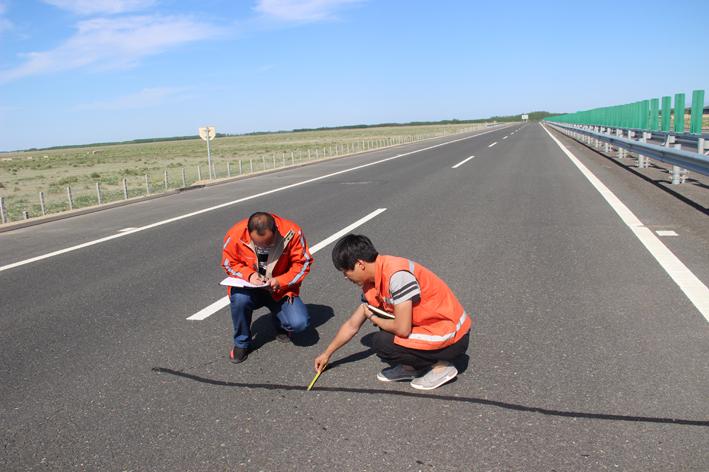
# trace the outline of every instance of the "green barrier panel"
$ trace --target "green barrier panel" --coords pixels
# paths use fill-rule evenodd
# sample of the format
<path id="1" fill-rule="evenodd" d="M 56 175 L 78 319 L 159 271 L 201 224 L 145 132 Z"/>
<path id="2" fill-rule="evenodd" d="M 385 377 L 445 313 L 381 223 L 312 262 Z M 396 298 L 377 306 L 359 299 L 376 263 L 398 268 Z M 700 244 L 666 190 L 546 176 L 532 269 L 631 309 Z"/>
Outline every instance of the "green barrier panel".
<path id="1" fill-rule="evenodd" d="M 650 116 L 649 130 L 654 131 L 658 130 L 659 106 L 659 99 L 653 98 L 650 102 L 650 113 L 649 118 Z"/>
<path id="2" fill-rule="evenodd" d="M 685 128 L 684 125 L 685 103 L 685 97 L 684 93 L 675 94 L 674 117 L 674 131 L 678 133 L 683 133 Z"/>
<path id="3" fill-rule="evenodd" d="M 603 126 L 623 128 L 634 128 L 655 131 L 659 128 L 667 132 L 671 131 L 672 102 L 671 96 L 663 96 L 662 101 L 661 118 L 659 107 L 659 99 L 645 100 L 627 104 L 599 108 L 545 118 L 544 121 L 556 121 L 565 123 L 595 126 Z M 691 123 L 690 127 L 693 133 L 701 133 L 702 116 L 704 101 L 704 90 L 695 90 L 693 94 Z M 684 133 L 685 93 L 677 93 L 675 97 L 675 110 L 674 132 Z"/>
<path id="4" fill-rule="evenodd" d="M 702 119 L 704 104 L 704 90 L 694 90 L 692 96 L 692 102 L 690 124 L 690 133 L 695 134 L 701 134 L 702 130 Z"/>
<path id="5" fill-rule="evenodd" d="M 648 129 L 649 105 L 649 100 L 644 100 L 638 103 L 638 108 L 639 112 L 637 116 L 638 118 L 638 128 L 645 130 Z"/>
<path id="6" fill-rule="evenodd" d="M 662 115 L 661 130 L 666 132 L 670 132 L 671 114 L 671 96 L 663 96 L 662 99 Z"/>

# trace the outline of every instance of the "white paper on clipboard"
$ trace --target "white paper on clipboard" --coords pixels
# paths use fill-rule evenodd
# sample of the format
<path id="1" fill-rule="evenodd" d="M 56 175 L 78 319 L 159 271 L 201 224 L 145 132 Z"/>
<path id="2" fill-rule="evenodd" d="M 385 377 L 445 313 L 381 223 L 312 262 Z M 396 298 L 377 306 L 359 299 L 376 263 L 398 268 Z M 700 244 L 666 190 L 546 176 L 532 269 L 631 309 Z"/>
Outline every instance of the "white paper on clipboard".
<path id="1" fill-rule="evenodd" d="M 395 317 L 393 314 L 389 313 L 371 305 L 372 304 L 367 304 L 367 307 L 373 312 L 379 316 L 391 319 L 394 319 Z"/>
<path id="2" fill-rule="evenodd" d="M 220 282 L 220 285 L 236 287 L 241 288 L 265 288 L 268 284 L 255 285 L 243 279 L 234 277 L 228 277 Z"/>

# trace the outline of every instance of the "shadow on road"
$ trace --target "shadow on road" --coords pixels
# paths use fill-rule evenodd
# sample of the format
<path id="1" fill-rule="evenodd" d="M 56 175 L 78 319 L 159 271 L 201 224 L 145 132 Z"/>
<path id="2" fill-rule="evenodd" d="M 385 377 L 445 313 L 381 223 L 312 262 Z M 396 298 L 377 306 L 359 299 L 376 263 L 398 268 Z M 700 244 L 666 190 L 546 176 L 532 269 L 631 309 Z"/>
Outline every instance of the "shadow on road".
<path id="1" fill-rule="evenodd" d="M 709 420 L 694 420 L 671 418 L 632 416 L 597 413 L 554 410 L 478 398 L 443 395 L 431 393 L 424 393 L 373 389 L 338 387 L 318 387 L 314 389 L 320 392 L 339 392 L 359 394 L 377 394 L 404 397 L 410 397 L 491 406 L 509 410 L 542 414 L 550 416 L 632 422 L 668 424 L 709 427 Z M 233 382 L 207 378 L 196 375 L 167 368 L 153 367 L 152 371 L 161 374 L 168 374 L 207 384 L 236 388 L 241 388 L 288 391 L 306 391 L 306 387 L 301 385 L 295 385 Z M 364 353 L 358 353 L 348 357 L 358 356 Z"/>

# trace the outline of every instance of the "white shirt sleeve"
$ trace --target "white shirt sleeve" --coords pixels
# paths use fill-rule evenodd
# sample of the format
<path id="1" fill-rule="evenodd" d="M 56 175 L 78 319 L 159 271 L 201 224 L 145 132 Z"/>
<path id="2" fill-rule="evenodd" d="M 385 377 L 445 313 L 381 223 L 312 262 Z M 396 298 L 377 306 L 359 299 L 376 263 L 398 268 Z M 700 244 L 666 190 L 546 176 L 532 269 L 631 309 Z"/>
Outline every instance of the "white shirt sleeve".
<path id="1" fill-rule="evenodd" d="M 420 300 L 420 287 L 417 280 L 411 272 L 405 271 L 398 271 L 393 274 L 390 279 L 389 286 L 390 296 L 393 300 L 393 304 L 398 304 L 408 300 L 412 300 L 415 303 Z"/>

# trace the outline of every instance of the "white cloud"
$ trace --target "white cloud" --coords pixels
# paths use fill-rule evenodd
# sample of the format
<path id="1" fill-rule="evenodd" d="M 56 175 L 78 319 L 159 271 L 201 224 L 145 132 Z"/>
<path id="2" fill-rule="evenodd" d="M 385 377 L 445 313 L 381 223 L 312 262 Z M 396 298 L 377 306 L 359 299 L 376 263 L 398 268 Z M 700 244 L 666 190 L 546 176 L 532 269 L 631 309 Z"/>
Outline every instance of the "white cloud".
<path id="1" fill-rule="evenodd" d="M 100 69 L 122 68 L 134 66 L 144 57 L 158 54 L 182 44 L 207 39 L 221 34 L 221 29 L 213 25 L 198 22 L 186 17 L 166 16 L 134 16 L 115 18 L 97 18 L 79 22 L 77 33 L 55 49 L 41 52 L 33 52 L 22 55 L 27 59 L 20 65 L 10 70 L 0 70 L 0 83 L 7 82 L 30 76 L 76 69 L 90 66 Z"/>
<path id="2" fill-rule="evenodd" d="M 188 90 L 184 88 L 166 87 L 156 87 L 152 88 L 146 88 L 136 93 L 123 96 L 107 101 L 100 101 L 78 105 L 75 109 L 79 111 L 86 110 L 120 110 L 146 108 L 157 106 L 164 103 L 168 100 L 173 101 L 179 101 L 190 97 L 183 94 Z"/>
<path id="3" fill-rule="evenodd" d="M 298 22 L 311 22 L 336 19 L 336 14 L 337 10 L 343 7 L 354 4 L 360 3 L 364 0 L 258 0 L 257 4 L 254 9 L 265 16 L 283 21 Z"/>
<path id="4" fill-rule="evenodd" d="M 80 15 L 109 14 L 115 14 L 146 9 L 154 4 L 156 0 L 44 0 L 44 2 L 61 9 L 67 10 Z"/>

